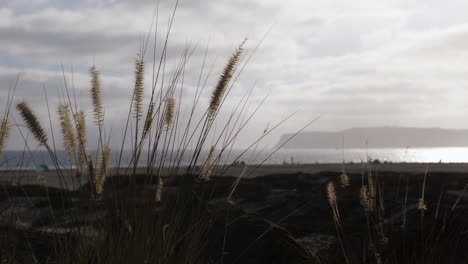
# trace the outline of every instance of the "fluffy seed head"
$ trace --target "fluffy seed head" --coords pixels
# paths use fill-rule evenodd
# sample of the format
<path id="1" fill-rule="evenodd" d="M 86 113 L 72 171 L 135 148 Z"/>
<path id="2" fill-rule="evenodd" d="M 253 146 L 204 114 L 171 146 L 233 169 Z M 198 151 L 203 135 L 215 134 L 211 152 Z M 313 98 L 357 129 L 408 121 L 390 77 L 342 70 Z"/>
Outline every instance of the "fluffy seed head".
<path id="1" fill-rule="evenodd" d="M 240 58 L 243 51 L 243 46 L 246 41 L 245 39 L 238 47 L 234 53 L 232 54 L 219 79 L 215 88 L 212 92 L 210 103 L 208 111 L 208 118 L 213 119 L 221 104 L 226 90 L 229 83 L 235 71 Z"/>
<path id="2" fill-rule="evenodd" d="M 64 147 L 67 154 L 70 158 L 76 150 L 76 140 L 75 135 L 73 129 L 72 121 L 70 111 L 68 105 L 62 104 L 58 106 L 58 112 L 62 134 L 64 141 Z"/>
<path id="3" fill-rule="evenodd" d="M 169 130 L 171 129 L 174 121 L 175 115 L 175 103 L 176 105 L 175 99 L 171 98 L 166 98 L 165 100 L 166 104 L 165 115 L 165 121 L 166 129 Z"/>
<path id="4" fill-rule="evenodd" d="M 149 132 L 153 124 L 154 118 L 154 113 L 155 103 L 153 102 L 151 102 L 148 108 L 143 130 L 143 138 L 144 138 L 149 135 Z"/>
<path id="5" fill-rule="evenodd" d="M 101 94 L 101 89 L 100 82 L 99 73 L 94 66 L 90 68 L 91 82 L 91 94 L 94 111 L 94 116 L 96 125 L 101 125 L 103 121 L 104 117 Z"/>
<path id="6" fill-rule="evenodd" d="M 213 145 L 210 150 L 209 154 L 202 168 L 199 178 L 205 181 L 208 181 L 212 175 L 213 171 L 213 167 L 214 153 L 215 148 Z"/>
<path id="7" fill-rule="evenodd" d="M 8 119 L 4 118 L 6 119 L 3 119 L 0 125 L 0 156 L 2 156 L 4 152 L 5 146 L 9 136 L 10 132 L 10 125 Z"/>
<path id="8" fill-rule="evenodd" d="M 163 186 L 163 182 L 161 177 L 158 177 L 158 183 L 156 189 L 155 200 L 156 202 L 160 202 L 161 201 Z"/>
<path id="9" fill-rule="evenodd" d="M 105 144 L 101 153 L 101 156 L 99 162 L 99 166 L 97 169 L 95 177 L 95 181 L 96 194 L 98 194 L 102 193 L 103 189 L 103 188 L 110 164 L 111 151 L 110 147 L 106 144 Z"/>
<path id="10" fill-rule="evenodd" d="M 78 165 L 79 169 L 81 172 L 85 171 L 88 165 L 87 163 L 86 148 L 86 142 L 87 144 L 86 135 L 86 130 L 85 115 L 84 111 L 81 110 L 74 114 L 74 119 L 77 132 L 76 143 L 76 144 L 78 151 Z"/>
<path id="11" fill-rule="evenodd" d="M 42 145 L 47 145 L 47 141 L 48 137 L 47 136 L 34 113 L 27 104 L 26 102 L 22 101 L 17 104 L 17 108 L 26 124 L 29 129 L 37 141 Z"/>
<path id="12" fill-rule="evenodd" d="M 417 205 L 418 210 L 422 211 L 426 211 L 427 209 L 427 205 L 425 203 L 423 198 L 420 198 L 418 201 L 418 207 Z"/>
<path id="13" fill-rule="evenodd" d="M 350 184 L 349 176 L 343 171 L 341 175 L 340 174 L 340 178 L 341 186 L 344 187 L 348 187 Z"/>
<path id="14" fill-rule="evenodd" d="M 81 144 L 85 145 L 86 141 L 86 129 L 85 114 L 83 110 L 80 110 L 74 114 L 74 119 L 77 131 L 77 135 L 79 140 L 80 140 L 80 144 Z"/>
<path id="15" fill-rule="evenodd" d="M 339 225 L 340 223 L 340 217 L 337 202 L 337 198 L 335 188 L 335 186 L 333 182 L 329 182 L 326 189 L 327 191 L 327 197 L 330 205 L 332 209 L 333 215 L 333 216 L 335 223 Z"/>
<path id="16" fill-rule="evenodd" d="M 327 197 L 329 202 L 332 207 L 334 207 L 335 204 L 336 206 L 337 200 L 336 193 L 334 184 L 333 182 L 329 182 L 327 185 Z"/>
<path id="17" fill-rule="evenodd" d="M 135 77 L 134 98 L 134 113 L 136 118 L 140 118 L 141 116 L 143 98 L 144 90 L 144 62 L 141 58 L 137 58 L 135 62 Z"/>
<path id="18" fill-rule="evenodd" d="M 360 203 L 364 208 L 366 210 L 372 210 L 373 208 L 373 201 L 369 194 L 368 189 L 366 185 L 363 185 L 360 190 Z"/>

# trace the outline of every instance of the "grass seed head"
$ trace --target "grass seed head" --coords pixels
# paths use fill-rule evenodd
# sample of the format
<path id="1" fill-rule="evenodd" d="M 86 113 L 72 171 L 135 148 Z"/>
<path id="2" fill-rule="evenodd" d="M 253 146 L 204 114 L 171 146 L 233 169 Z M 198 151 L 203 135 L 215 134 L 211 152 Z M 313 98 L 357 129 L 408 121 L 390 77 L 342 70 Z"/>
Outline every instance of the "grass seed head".
<path id="1" fill-rule="evenodd" d="M 96 194 L 101 194 L 103 190 L 103 188 L 105 181 L 110 165 L 111 151 L 110 147 L 106 144 L 105 144 L 101 153 L 101 156 L 99 162 L 99 166 L 97 169 L 95 176 L 95 182 Z"/>
<path id="2" fill-rule="evenodd" d="M 343 188 L 346 187 L 348 187 L 350 184 L 349 176 L 343 171 L 341 175 L 340 174 L 340 179 L 341 185 Z"/>
<path id="3" fill-rule="evenodd" d="M 337 198 L 335 188 L 335 186 L 333 182 L 329 182 L 327 185 L 326 192 L 327 190 L 327 196 L 329 203 L 332 209 L 333 215 L 333 216 L 335 223 L 339 225 L 340 223 L 340 217 L 337 202 Z"/>
<path id="4" fill-rule="evenodd" d="M 2 120 L 0 126 L 0 156 L 2 156 L 4 152 L 6 144 L 7 141 L 10 134 L 10 125 L 8 119 L 7 120 L 6 118 Z"/>
<path id="5" fill-rule="evenodd" d="M 337 203 L 337 198 L 334 184 L 333 182 L 329 182 L 327 185 L 327 197 L 329 202 L 332 207 Z"/>
<path id="6" fill-rule="evenodd" d="M 104 113 L 102 103 L 101 93 L 100 76 L 99 72 L 98 72 L 94 66 L 90 68 L 91 82 L 91 94 L 94 111 L 94 116 L 96 125 L 101 125 L 103 121 L 104 117 Z"/>
<path id="7" fill-rule="evenodd" d="M 153 125 L 154 117 L 155 103 L 153 102 L 152 101 L 149 105 L 145 121 L 143 131 L 143 138 L 147 137 L 148 136 Z"/>
<path id="8" fill-rule="evenodd" d="M 166 104 L 165 115 L 165 125 L 167 130 L 170 130 L 172 127 L 175 117 L 175 111 L 176 103 L 175 99 L 171 98 L 166 98 L 165 100 Z"/>
<path id="9" fill-rule="evenodd" d="M 58 106 L 58 112 L 62 134 L 64 141 L 64 147 L 67 154 L 70 158 L 76 151 L 76 139 L 75 134 L 73 130 L 73 126 L 72 122 L 71 115 L 68 105 L 62 104 Z"/>
<path id="10" fill-rule="evenodd" d="M 210 150 L 209 154 L 202 168 L 199 178 L 205 181 L 209 181 L 210 177 L 211 178 L 213 171 L 214 152 L 215 148 L 213 145 Z"/>
<path id="11" fill-rule="evenodd" d="M 29 129 L 37 141 L 42 145 L 47 145 L 47 141 L 48 139 L 47 135 L 41 125 L 36 116 L 25 101 L 24 101 L 17 103 L 17 108 L 26 124 Z"/>
<path id="12" fill-rule="evenodd" d="M 88 157 L 87 159 L 86 148 L 87 141 L 86 138 L 86 126 L 85 115 L 84 111 L 81 110 L 74 114 L 74 119 L 77 132 L 76 143 L 78 155 L 78 166 L 80 171 L 83 172 L 85 171 L 88 165 L 87 163 Z"/>
<path id="13" fill-rule="evenodd" d="M 373 208 L 373 203 L 374 205 L 372 198 L 370 197 L 368 189 L 366 185 L 363 185 L 360 190 L 360 203 L 364 208 L 366 210 L 372 210 Z"/>
<path id="14" fill-rule="evenodd" d="M 141 118 L 143 100 L 144 90 L 144 62 L 141 58 L 137 58 L 135 62 L 135 77 L 134 98 L 134 113 L 136 118 Z"/>
<path id="15" fill-rule="evenodd" d="M 155 197 L 155 201 L 158 202 L 162 201 L 161 200 L 163 187 L 163 182 L 161 177 L 158 177 L 158 181 L 156 189 Z"/>
<path id="16" fill-rule="evenodd" d="M 208 119 L 214 119 L 215 116 L 222 102 L 225 92 L 230 81 L 236 69 L 239 62 L 244 49 L 243 50 L 243 46 L 247 40 L 244 40 L 238 47 L 235 51 L 231 56 L 220 77 L 215 88 L 212 92 L 210 103 L 208 111 Z"/>
<path id="17" fill-rule="evenodd" d="M 417 206 L 418 210 L 422 211 L 426 211 L 428 209 L 426 204 L 425 203 L 423 198 L 421 198 L 418 200 L 418 204 Z"/>

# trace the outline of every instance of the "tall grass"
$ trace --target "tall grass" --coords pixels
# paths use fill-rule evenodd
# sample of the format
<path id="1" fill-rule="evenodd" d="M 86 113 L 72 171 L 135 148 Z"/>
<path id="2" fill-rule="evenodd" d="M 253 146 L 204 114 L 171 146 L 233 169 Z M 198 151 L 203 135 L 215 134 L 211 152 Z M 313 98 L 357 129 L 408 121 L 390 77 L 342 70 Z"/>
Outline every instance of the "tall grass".
<path id="1" fill-rule="evenodd" d="M 255 51 L 249 52 L 246 48 L 246 40 L 241 41 L 227 60 L 214 86 L 208 87 L 214 66 L 208 66 L 206 50 L 196 79 L 193 96 L 187 100 L 187 68 L 197 47 L 187 45 L 172 69 L 167 65 L 169 39 L 177 5 L 177 1 L 162 46 L 149 46 L 150 37 L 159 34 L 157 20 L 142 41 L 142 46 L 135 59 L 133 90 L 128 100 L 126 118 L 122 124 L 123 138 L 118 148 L 108 127 L 107 120 L 100 69 L 94 65 L 89 68 L 89 92 L 92 109 L 78 109 L 74 93 L 65 82 L 64 91 L 66 98 L 57 107 L 58 122 L 63 140 L 61 146 L 65 151 L 69 164 L 61 161 L 57 154 L 49 103 L 45 93 L 51 131 L 49 136 L 43 121 L 25 100 L 15 104 L 24 124 L 37 143 L 49 153 L 60 182 L 58 189 L 48 187 L 45 176 L 41 175 L 41 187 L 34 195 L 47 197 L 52 232 L 40 232 L 12 227 L 0 232 L 0 262 L 5 263 L 176 263 L 225 263 L 226 231 L 237 219 L 230 221 L 232 198 L 242 178 L 250 175 L 272 155 L 277 149 L 249 171 L 246 165 L 223 198 L 229 206 L 226 211 L 218 212 L 209 206 L 211 191 L 208 185 L 214 175 L 222 175 L 232 166 L 227 160 L 237 161 L 251 149 L 251 161 L 258 155 L 259 142 L 284 122 L 289 116 L 265 130 L 236 158 L 232 152 L 240 136 L 265 101 L 268 95 L 252 111 L 248 111 L 253 88 L 247 91 L 235 102 L 229 97 L 239 76 Z M 426 191 L 427 171 L 424 176 L 418 203 L 414 205 L 419 211 L 418 220 L 421 232 L 416 235 L 405 232 L 413 218 L 407 218 L 409 194 L 407 183 L 403 203 L 402 224 L 396 228 L 388 223 L 384 185 L 370 168 L 362 175 L 359 191 L 352 194 L 361 206 L 366 229 L 362 231 L 363 247 L 357 247 L 349 237 L 342 210 L 341 192 L 349 192 L 353 184 L 353 178 L 345 172 L 343 160 L 343 168 L 337 182 L 329 182 L 326 186 L 326 193 L 339 243 L 339 254 L 328 259 L 306 255 L 310 263 L 436 263 L 460 258 L 448 258 L 450 241 L 465 242 L 458 224 L 457 211 L 439 213 L 440 199 L 434 221 L 427 221 L 431 210 Z M 5 146 L 11 132 L 10 112 L 17 83 L 10 90 L 0 126 L 0 155 L 4 152 Z M 229 256 L 233 263 L 240 263 L 244 254 L 276 225 L 272 225 L 252 241 L 242 241 L 246 246 L 238 256 Z M 97 131 L 94 141 L 87 125 L 91 118 Z M 27 135 L 20 134 L 25 144 L 25 151 L 32 153 Z M 222 112 L 228 100 L 235 104 L 231 112 Z M 127 162 L 123 161 L 124 151 L 131 149 L 131 159 Z M 285 217 L 280 222 L 313 202 L 307 200 L 304 205 Z M 66 223 L 57 222 L 57 218 L 65 215 L 71 220 Z M 19 186 L 20 191 L 28 195 L 27 187 Z M 112 158 L 116 159 L 117 167 L 111 168 Z M 204 106 L 202 97 L 210 98 Z M 184 167 L 184 158 L 188 156 L 188 164 Z M 141 165 L 142 158 L 146 159 L 145 166 Z M 146 78 L 149 69 L 152 78 Z M 300 129 L 295 135 L 316 120 Z M 424 249 L 432 249 L 429 255 Z"/>
<path id="2" fill-rule="evenodd" d="M 206 94 L 208 81 L 211 77 L 213 68 L 207 69 L 206 52 L 199 74 L 193 98 L 189 99 L 184 95 L 186 79 L 186 67 L 197 47 L 188 45 L 181 55 L 173 70 L 168 73 L 167 58 L 168 42 L 177 3 L 163 45 L 158 51 L 154 42 L 152 67 L 147 67 L 149 33 L 144 39 L 141 49 L 135 60 L 133 93 L 128 103 L 127 119 L 123 124 L 123 138 L 119 148 L 111 149 L 112 135 L 107 128 L 106 115 L 100 69 L 94 65 L 89 70 L 90 83 L 89 92 L 92 109 L 78 109 L 74 93 L 65 82 L 64 90 L 65 98 L 57 107 L 58 122 L 63 140 L 61 145 L 67 156 L 68 164 L 62 162 L 57 153 L 54 135 L 49 135 L 37 113 L 26 101 L 17 102 L 16 107 L 24 124 L 39 145 L 47 150 L 54 164 L 54 168 L 60 181 L 59 196 L 51 196 L 51 191 L 42 175 L 44 195 L 48 196 L 52 225 L 62 224 L 55 221 L 57 215 L 68 215 L 71 220 L 65 227 L 65 235 L 42 235 L 51 247 L 47 249 L 37 249 L 38 240 L 24 233 L 23 239 L 30 245 L 29 250 L 18 253 L 29 256 L 37 263 L 208 263 L 222 261 L 223 251 L 209 241 L 213 226 L 217 219 L 208 208 L 209 194 L 204 186 L 213 175 L 222 175 L 230 165 L 221 163 L 223 155 L 229 155 L 239 136 L 263 102 L 254 111 L 249 113 L 251 90 L 247 91 L 236 104 L 236 108 L 228 116 L 227 121 L 218 118 L 235 82 L 251 56 L 246 57 L 245 40 L 240 43 L 228 59 L 216 83 L 209 92 L 207 105 L 201 105 L 202 94 Z M 12 102 L 13 94 L 8 102 L 0 127 L 0 152 L 2 152 L 10 131 L 8 116 Z M 92 147 L 86 119 L 91 116 L 97 131 L 97 144 Z M 183 177 L 177 190 L 165 189 L 166 184 L 175 181 L 177 177 Z M 131 149 L 131 160 L 124 164 L 123 154 L 126 149 Z M 45 93 L 51 131 L 53 126 L 48 98 Z M 16 261 L 18 254 L 12 252 L 7 261 Z M 148 68 L 152 69 L 150 81 L 144 79 Z M 146 152 L 147 160 L 145 166 L 141 166 L 140 160 Z M 111 168 L 111 157 L 117 158 L 117 167 Z M 183 166 L 183 159 L 190 156 L 188 166 Z M 28 137 L 23 135 L 24 144 L 29 148 Z M 157 21 L 150 30 L 157 34 Z M 276 127 L 265 130 L 264 135 L 274 130 Z M 188 114 L 183 107 L 188 105 Z M 97 218 L 102 212 L 106 216 Z M 253 143 L 258 144 L 261 138 Z"/>
<path id="3" fill-rule="evenodd" d="M 429 171 L 427 166 L 425 173 L 419 177 L 412 175 L 406 175 L 406 188 L 396 190 L 397 194 L 393 195 L 394 190 L 387 187 L 398 185 L 391 182 L 394 180 L 376 176 L 378 172 L 373 170 L 371 164 L 366 163 L 360 179 L 356 179 L 358 175 L 339 190 L 335 189 L 333 182 L 329 182 L 326 190 L 339 243 L 339 257 L 335 256 L 323 259 L 318 263 L 363 263 L 376 264 L 387 263 L 391 264 L 402 263 L 464 263 L 468 260 L 468 256 L 464 250 L 468 237 L 466 231 L 468 227 L 463 207 L 456 208 L 459 198 L 451 199 L 442 191 L 436 200 L 429 202 L 428 181 Z M 347 211 L 345 207 L 338 208 L 338 201 L 345 202 L 345 200 L 339 198 L 341 193 L 346 194 L 347 204 L 351 204 L 350 199 L 358 200 L 362 208 L 362 217 L 358 218 L 353 210 L 352 217 L 362 219 L 363 223 L 347 224 L 340 215 L 341 210 Z M 354 184 L 360 184 L 358 193 L 353 193 L 348 190 L 350 182 Z M 434 199 L 434 188 L 438 186 L 431 186 L 430 197 Z M 410 194 L 409 181 L 414 183 Z M 420 190 L 415 190 L 414 185 L 421 185 Z M 404 196 L 400 196 L 400 191 L 404 192 Z M 342 175 L 337 180 L 342 181 Z M 436 185 L 436 181 L 431 184 Z M 389 209 L 388 204 L 392 205 Z"/>

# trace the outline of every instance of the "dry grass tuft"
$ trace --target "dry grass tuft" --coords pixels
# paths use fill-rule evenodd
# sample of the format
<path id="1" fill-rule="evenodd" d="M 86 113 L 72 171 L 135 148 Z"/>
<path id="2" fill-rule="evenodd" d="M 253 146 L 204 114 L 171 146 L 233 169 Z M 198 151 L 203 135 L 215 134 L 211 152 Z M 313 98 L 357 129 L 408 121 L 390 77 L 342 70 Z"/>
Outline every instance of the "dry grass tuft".
<path id="1" fill-rule="evenodd" d="M 142 113 L 142 109 L 144 90 L 144 62 L 141 58 L 137 58 L 135 62 L 135 78 L 134 99 L 134 113 L 136 118 L 140 118 Z"/>
<path id="2" fill-rule="evenodd" d="M 19 110 L 20 114 L 28 127 L 37 141 L 42 145 L 47 145 L 47 141 L 48 139 L 47 135 L 42 127 L 39 122 L 36 116 L 27 104 L 26 102 L 22 101 L 17 104 L 17 109 Z"/>
<path id="3" fill-rule="evenodd" d="M 73 130 L 73 126 L 72 122 L 71 115 L 68 105 L 62 104 L 58 106 L 58 112 L 60 123 L 61 128 L 64 141 L 64 147 L 67 154 L 70 158 L 75 152 L 76 154 L 76 138 Z"/>
<path id="4" fill-rule="evenodd" d="M 100 82 L 99 73 L 94 66 L 90 68 L 91 82 L 91 89 L 92 101 L 94 109 L 94 112 L 95 122 L 97 125 L 101 125 L 103 121 L 104 117 L 104 113 L 102 103 Z"/>
<path id="5" fill-rule="evenodd" d="M 223 71 L 212 94 L 208 111 L 208 118 L 212 120 L 215 116 L 221 104 L 224 95 L 228 85 L 235 71 L 243 51 L 243 46 L 247 40 L 244 40 L 238 47 L 234 53 L 233 53 Z"/>

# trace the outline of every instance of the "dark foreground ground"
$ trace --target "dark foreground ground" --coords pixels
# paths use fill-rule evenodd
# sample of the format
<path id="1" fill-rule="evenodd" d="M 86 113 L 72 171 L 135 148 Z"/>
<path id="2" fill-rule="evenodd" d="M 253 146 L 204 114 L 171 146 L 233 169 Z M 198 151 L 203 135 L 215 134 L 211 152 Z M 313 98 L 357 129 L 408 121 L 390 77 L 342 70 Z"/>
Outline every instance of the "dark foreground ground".
<path id="1" fill-rule="evenodd" d="M 180 191 L 187 192 L 187 181 L 191 191 L 203 198 L 209 211 L 233 223 L 217 229 L 215 224 L 207 241 L 224 245 L 222 263 L 313 263 L 343 263 L 340 239 L 349 258 L 362 259 L 373 243 L 381 243 L 379 251 L 387 255 L 406 254 L 407 262 L 398 261 L 390 263 L 468 263 L 467 223 L 468 219 L 467 207 L 468 197 L 463 188 L 468 184 L 468 174 L 460 172 L 445 172 L 438 170 L 428 171 L 424 188 L 424 171 L 388 171 L 372 168 L 372 176 L 376 181 L 378 210 L 373 212 L 365 211 L 360 201 L 360 190 L 363 184 L 368 184 L 367 168 L 348 172 L 349 186 L 341 186 L 339 171 L 335 170 L 310 173 L 299 171 L 292 173 L 278 173 L 251 178 L 242 179 L 228 202 L 227 198 L 236 179 L 232 177 L 212 177 L 210 181 L 202 184 L 188 179 L 192 176 L 181 176 L 164 179 L 163 199 L 170 200 Z M 110 178 L 105 186 L 103 195 L 97 201 L 99 209 L 91 212 L 83 205 L 82 198 L 88 186 L 66 194 L 69 198 L 63 199 L 63 193 L 58 189 L 48 188 L 46 193 L 43 187 L 35 185 L 14 186 L 7 184 L 2 185 L 0 208 L 0 219 L 3 250 L 16 250 L 18 263 L 35 263 L 28 252 L 34 251 L 45 260 L 51 252 L 50 236 L 66 236 L 73 233 L 76 226 L 86 227 L 91 234 L 99 234 L 99 228 L 94 224 L 109 215 L 109 205 L 115 194 L 124 195 L 126 200 L 141 203 L 154 200 L 156 185 L 144 185 L 142 178 L 135 180 L 133 191 L 128 192 L 128 177 Z M 340 221 L 338 230 L 327 198 L 326 187 L 330 181 L 335 184 Z M 424 249 L 440 251 L 437 256 L 429 255 L 432 262 L 422 260 Z M 447 228 L 448 237 L 438 236 L 433 242 L 430 234 Z M 427 210 L 423 212 L 417 208 L 418 202 L 423 195 Z M 418 258 L 421 262 L 410 261 L 410 258 Z M 376 263 L 369 259 L 363 263 Z M 369 219 L 374 223 L 379 225 L 369 224 Z M 450 255 L 450 259 L 442 254 Z"/>
<path id="2" fill-rule="evenodd" d="M 343 164 L 339 163 L 319 163 L 317 164 L 264 164 L 260 166 L 256 165 L 249 165 L 245 171 L 243 178 L 253 178 L 261 176 L 299 174 L 297 173 L 310 174 L 319 174 L 323 172 L 331 172 L 340 173 L 343 168 Z M 432 163 L 428 164 L 424 163 L 380 163 L 371 165 L 374 171 L 413 174 L 419 174 L 423 173 L 427 170 L 432 173 L 468 173 L 468 163 Z M 0 183 L 10 184 L 9 183 L 24 185 L 34 185 L 42 183 L 38 179 L 39 174 L 45 177 L 47 186 L 59 188 L 61 185 L 56 171 L 52 170 L 40 172 L 32 169 L 23 169 L 19 170 L 0 170 Z M 216 166 L 215 170 L 225 176 L 238 177 L 244 170 L 244 166 L 238 165 L 236 166 Z M 63 171 L 65 183 L 69 189 L 76 189 L 80 187 L 79 180 L 73 176 L 76 173 L 67 170 Z M 365 166 L 365 163 L 345 163 L 346 173 L 361 174 Z M 136 174 L 144 174 L 147 168 L 137 168 Z M 179 175 L 186 172 L 186 167 L 182 166 L 178 171 Z M 117 169 L 112 167 L 111 175 L 117 175 Z M 119 169 L 119 175 L 125 174 L 125 169 Z M 162 173 L 167 175 L 167 169 L 163 168 Z M 83 185 L 87 179 L 82 179 Z"/>

